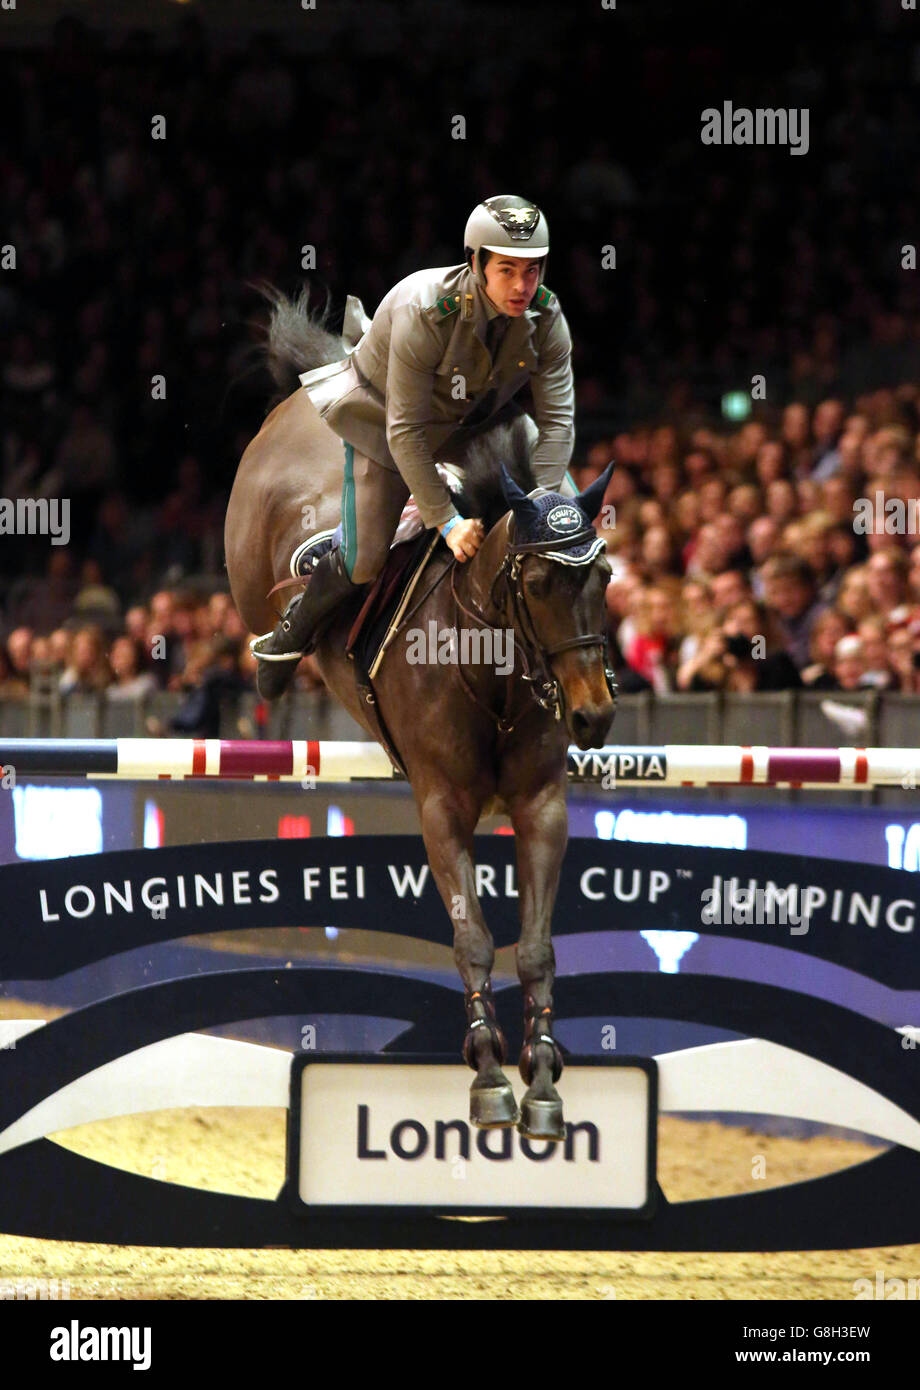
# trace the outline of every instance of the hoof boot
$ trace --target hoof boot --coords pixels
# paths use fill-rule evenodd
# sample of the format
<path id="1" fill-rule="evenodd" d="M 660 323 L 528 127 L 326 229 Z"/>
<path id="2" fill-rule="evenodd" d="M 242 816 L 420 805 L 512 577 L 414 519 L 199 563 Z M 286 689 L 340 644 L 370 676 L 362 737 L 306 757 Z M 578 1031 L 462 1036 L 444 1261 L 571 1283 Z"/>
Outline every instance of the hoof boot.
<path id="1" fill-rule="evenodd" d="M 517 1128 L 520 1133 L 529 1139 L 562 1142 L 566 1135 L 566 1128 L 563 1116 L 563 1106 L 561 1101 L 526 1099 L 522 1101 L 522 1116 Z"/>
<path id="2" fill-rule="evenodd" d="M 504 1128 L 513 1127 L 520 1120 L 520 1113 L 512 1090 L 510 1086 L 476 1089 L 470 1090 L 470 1124 L 482 1128 Z"/>

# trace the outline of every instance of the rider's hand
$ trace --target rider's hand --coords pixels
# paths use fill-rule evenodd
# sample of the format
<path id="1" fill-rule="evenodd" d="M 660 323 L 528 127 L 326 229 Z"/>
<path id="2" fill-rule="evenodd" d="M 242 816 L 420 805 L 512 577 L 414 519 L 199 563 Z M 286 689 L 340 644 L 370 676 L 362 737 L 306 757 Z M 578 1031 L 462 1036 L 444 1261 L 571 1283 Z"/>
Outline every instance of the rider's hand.
<path id="1" fill-rule="evenodd" d="M 482 521 L 474 518 L 462 519 L 453 526 L 444 538 L 446 543 L 457 560 L 462 563 L 475 555 L 484 538 L 484 529 Z"/>

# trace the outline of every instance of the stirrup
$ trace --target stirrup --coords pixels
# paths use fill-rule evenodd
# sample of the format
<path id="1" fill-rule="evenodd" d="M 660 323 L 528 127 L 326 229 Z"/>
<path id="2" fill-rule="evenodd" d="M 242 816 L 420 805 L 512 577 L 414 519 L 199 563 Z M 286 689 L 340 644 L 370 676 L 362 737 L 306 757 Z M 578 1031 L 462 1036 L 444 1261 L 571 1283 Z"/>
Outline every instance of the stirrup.
<path id="1" fill-rule="evenodd" d="M 257 643 L 265 641 L 274 635 L 273 631 L 250 640 L 249 646 L 252 653 L 259 661 L 278 662 L 294 660 L 300 661 L 305 653 L 302 652 L 281 653 L 277 654 L 262 653 L 257 650 Z"/>
<path id="2" fill-rule="evenodd" d="M 294 660 L 299 661 L 305 653 L 301 651 L 274 653 L 264 653 L 259 650 L 258 644 L 266 642 L 274 637 L 276 629 L 272 629 L 271 631 L 251 639 L 249 645 L 251 653 L 260 661 L 277 662 Z M 279 620 L 279 625 L 286 626 L 289 632 L 291 626 L 288 616 L 302 600 L 302 595 L 298 597 L 290 603 L 284 614 Z"/>

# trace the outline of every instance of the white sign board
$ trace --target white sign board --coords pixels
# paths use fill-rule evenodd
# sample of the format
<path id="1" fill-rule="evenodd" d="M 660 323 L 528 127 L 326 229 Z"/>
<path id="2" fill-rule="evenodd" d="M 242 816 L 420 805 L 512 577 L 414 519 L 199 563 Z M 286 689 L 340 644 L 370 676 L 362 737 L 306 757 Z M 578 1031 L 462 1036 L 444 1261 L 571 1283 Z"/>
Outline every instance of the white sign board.
<path id="1" fill-rule="evenodd" d="M 289 1187 L 309 1209 L 415 1208 L 420 1211 L 513 1212 L 546 1209 L 649 1217 L 655 1190 L 656 1076 L 653 1061 L 622 1057 L 594 1065 L 567 1065 L 560 1083 L 568 1128 L 565 1143 L 529 1140 L 513 1129 L 479 1129 L 469 1124 L 467 1092 L 472 1073 L 454 1063 L 409 1062 L 378 1058 L 331 1060 L 322 1056 L 294 1061 Z M 505 1070 L 520 1100 L 524 1087 L 515 1071 Z"/>

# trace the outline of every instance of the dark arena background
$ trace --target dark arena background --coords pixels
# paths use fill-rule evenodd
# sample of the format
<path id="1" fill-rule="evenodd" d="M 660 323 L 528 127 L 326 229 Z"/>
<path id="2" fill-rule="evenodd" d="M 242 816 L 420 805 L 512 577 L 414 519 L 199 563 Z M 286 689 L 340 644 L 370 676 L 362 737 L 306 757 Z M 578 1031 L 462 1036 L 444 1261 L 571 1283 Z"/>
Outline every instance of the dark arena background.
<path id="1" fill-rule="evenodd" d="M 237 464 L 279 393 L 264 361 L 268 286 L 309 299 L 338 333 L 350 294 L 372 315 L 389 288 L 417 270 L 459 265 L 469 211 L 494 193 L 520 193 L 545 211 L 552 237 L 545 277 L 572 330 L 576 409 L 571 478 L 581 490 L 614 463 L 596 528 L 608 543 L 607 634 L 621 699 L 609 739 L 646 759 L 593 767 L 569 788 L 570 854 L 555 919 L 559 1042 L 584 1065 L 587 1102 L 613 1058 L 658 1059 L 653 1179 L 680 1234 L 633 1241 L 612 1218 L 528 1211 L 519 1241 L 495 1236 L 505 1216 L 389 1214 L 362 1239 L 348 1212 L 324 1218 L 323 1239 L 182 1240 L 183 1211 L 158 1196 L 171 1186 L 272 1204 L 290 1177 L 289 1055 L 380 1055 L 412 1017 L 432 1054 L 451 1064 L 447 1109 L 463 1116 L 469 1075 L 459 1060 L 464 1005 L 448 917 L 432 887 L 400 890 L 406 913 L 362 896 L 363 873 L 421 873 L 425 861 L 413 797 L 400 779 L 301 782 L 107 778 L 18 769 L 12 752 L 0 769 L 0 1060 L 5 1070 L 0 1233 L 0 1299 L 41 1304 L 67 1326 L 76 1300 L 294 1302 L 333 1299 L 685 1301 L 684 1337 L 718 1326 L 713 1355 L 730 1363 L 752 1346 L 882 1360 L 902 1314 L 877 1329 L 865 1303 L 918 1298 L 917 1162 L 920 1145 L 920 962 L 913 923 L 920 856 L 920 324 L 920 11 L 906 0 L 755 5 L 582 0 L 570 5 L 307 0 L 0 0 L 0 740 L 88 740 L 200 740 L 369 742 L 306 657 L 281 701 L 259 699 L 249 632 L 230 595 L 222 530 Z M 171 1039 L 132 1031 L 131 1012 L 91 1015 L 78 1033 L 79 1011 L 155 986 L 180 1022 L 191 1008 L 169 990 L 244 968 L 274 982 L 181 1027 L 200 1088 L 100 1071 Z M 655 907 L 655 875 L 813 890 L 811 931 Z M 480 890 L 498 945 L 493 981 L 512 1019 L 520 1013 L 508 818 L 492 815 L 477 831 L 493 876 Z M 232 911 L 260 879 L 249 841 L 293 865 L 296 843 L 340 891 L 314 901 L 308 876 L 265 924 Z M 164 893 L 199 892 L 178 936 L 126 927 L 92 948 L 87 933 L 125 920 L 150 864 L 164 864 Z M 770 775 L 757 749 L 839 749 L 834 775 Z M 97 1076 L 92 1096 L 12 1142 L 29 1104 L 50 1104 L 50 1075 L 61 1088 Z M 51 1149 L 84 1191 L 85 1225 L 36 1180 Z M 714 1089 L 677 1087 L 680 1057 L 745 1041 L 763 1053 L 709 1052 Z M 657 776 L 654 750 L 699 749 L 700 774 Z M 759 1058 L 764 1098 L 730 1080 L 721 1057 Z M 301 966 L 330 981 L 301 1005 L 282 974 Z M 752 1202 L 692 1223 L 680 1207 L 725 1198 Z M 104 1215 L 102 1168 L 126 1202 L 123 1225 Z M 242 1085 L 240 1100 L 208 1070 L 211 1044 Z M 810 1179 L 838 1183 L 823 1200 L 781 1195 Z M 879 776 L 850 749 L 903 753 Z M 753 1218 L 734 1247 L 727 1211 L 778 1213 Z M 738 778 L 705 759 L 744 748 Z M 714 1304 L 744 1306 L 717 1325 Z"/>

